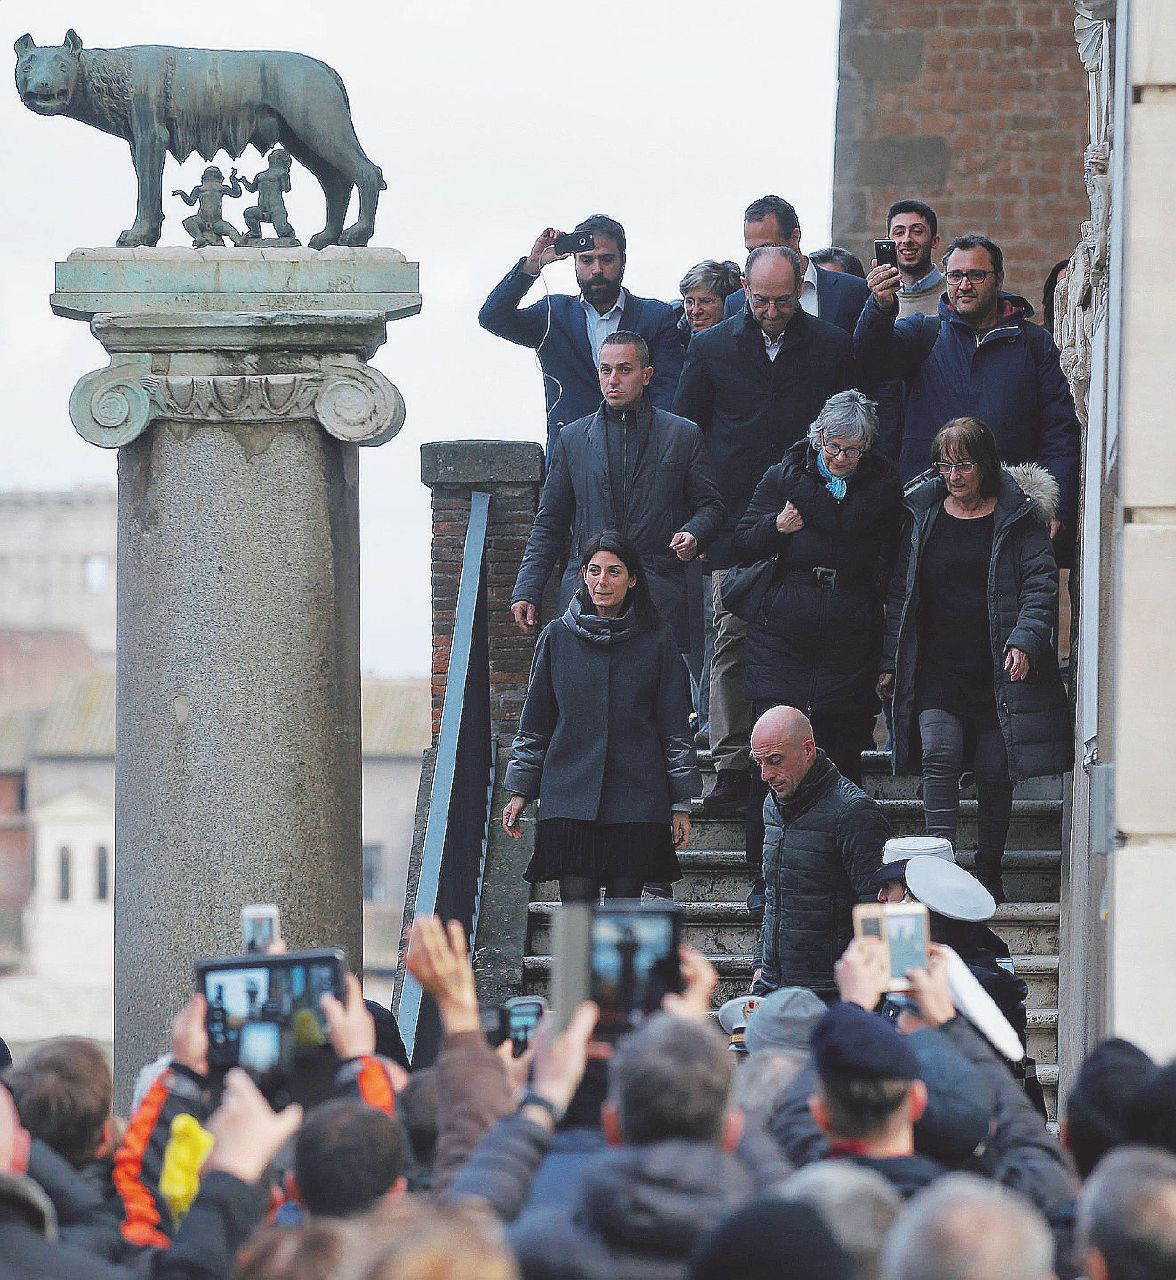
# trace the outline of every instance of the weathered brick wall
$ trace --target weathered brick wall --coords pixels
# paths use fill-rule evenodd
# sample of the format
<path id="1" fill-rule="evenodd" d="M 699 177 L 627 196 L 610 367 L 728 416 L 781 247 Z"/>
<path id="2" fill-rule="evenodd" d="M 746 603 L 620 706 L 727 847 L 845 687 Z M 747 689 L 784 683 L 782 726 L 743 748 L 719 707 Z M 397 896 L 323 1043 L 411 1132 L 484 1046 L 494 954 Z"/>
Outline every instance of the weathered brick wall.
<path id="1" fill-rule="evenodd" d="M 944 244 L 955 235 L 977 230 L 990 234 L 1006 252 L 1006 288 L 1026 295 L 1039 312 L 1043 282 L 1053 264 L 1071 253 L 1089 209 L 1082 174 L 1083 151 L 1088 139 L 1087 81 L 1074 44 L 1074 6 L 1064 0 L 977 0 L 897 6 L 878 0 L 843 0 L 833 199 L 833 240 L 870 262 L 873 238 L 885 235 L 885 213 L 891 201 L 907 195 L 925 199 L 937 212 Z"/>
<path id="2" fill-rule="evenodd" d="M 491 709 L 494 725 L 509 738 L 513 734 L 522 707 L 536 635 L 522 635 L 510 615 L 510 596 L 537 505 L 542 478 L 542 448 L 536 444 L 513 441 L 449 441 L 422 446 L 422 480 L 432 491 L 431 589 L 432 593 L 432 732 L 435 740 L 439 728 L 450 658 L 456 603 L 472 492 L 477 490 L 491 493 L 485 558 L 489 630 Z"/>

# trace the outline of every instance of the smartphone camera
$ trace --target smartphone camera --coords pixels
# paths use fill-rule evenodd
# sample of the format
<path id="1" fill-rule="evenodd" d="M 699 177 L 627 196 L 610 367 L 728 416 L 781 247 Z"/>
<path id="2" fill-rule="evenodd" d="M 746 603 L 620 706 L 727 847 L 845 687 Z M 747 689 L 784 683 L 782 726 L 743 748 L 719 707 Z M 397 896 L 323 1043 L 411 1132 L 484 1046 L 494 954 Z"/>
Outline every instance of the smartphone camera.
<path id="1" fill-rule="evenodd" d="M 593 250 L 595 245 L 593 232 L 581 231 L 561 234 L 555 239 L 553 247 L 557 254 L 576 254 Z"/>
<path id="2" fill-rule="evenodd" d="M 874 241 L 874 257 L 878 266 L 887 266 L 898 267 L 898 252 L 896 240 L 891 239 L 880 239 Z"/>

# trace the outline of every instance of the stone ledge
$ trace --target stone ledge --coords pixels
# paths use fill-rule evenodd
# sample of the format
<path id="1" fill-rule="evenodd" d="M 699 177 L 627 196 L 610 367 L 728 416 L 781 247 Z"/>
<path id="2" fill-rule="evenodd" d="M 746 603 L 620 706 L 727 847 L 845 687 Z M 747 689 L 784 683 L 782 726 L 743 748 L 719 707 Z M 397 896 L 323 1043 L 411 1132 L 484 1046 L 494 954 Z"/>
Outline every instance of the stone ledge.
<path id="1" fill-rule="evenodd" d="M 543 478 L 543 449 L 539 444 L 524 441 L 488 440 L 458 440 L 426 443 L 421 446 L 421 479 L 426 486 L 476 486 L 480 484 L 540 484 Z"/>

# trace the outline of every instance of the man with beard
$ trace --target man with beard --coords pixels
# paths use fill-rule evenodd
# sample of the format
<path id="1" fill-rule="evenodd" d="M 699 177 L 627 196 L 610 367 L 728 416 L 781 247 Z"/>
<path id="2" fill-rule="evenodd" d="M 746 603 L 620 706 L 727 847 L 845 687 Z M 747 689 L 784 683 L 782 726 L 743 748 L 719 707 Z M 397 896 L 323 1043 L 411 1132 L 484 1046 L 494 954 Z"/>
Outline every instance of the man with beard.
<path id="1" fill-rule="evenodd" d="M 640 335 L 648 346 L 654 374 L 648 389 L 649 403 L 656 409 L 671 409 L 684 355 L 676 331 L 674 310 L 664 302 L 635 296 L 621 286 L 626 265 L 626 236 L 622 224 L 604 214 L 593 215 L 579 223 L 573 233 L 590 233 L 593 246 L 575 255 L 575 275 L 581 290 L 579 296 L 552 294 L 523 309 L 519 304 L 548 264 L 571 255 L 555 251 L 555 240 L 564 233 L 553 227 L 544 228 L 530 250 L 492 291 L 478 314 L 481 326 L 497 336 L 536 350 L 543 374 L 547 411 L 547 459 L 549 465 L 560 428 L 594 413 L 601 402 L 597 368 L 604 339 L 619 329 Z"/>
<path id="2" fill-rule="evenodd" d="M 751 755 L 770 791 L 764 803 L 765 832 L 763 870 L 767 895 L 752 991 L 760 996 L 784 986 L 806 986 L 829 1002 L 838 996 L 832 961 L 843 953 L 853 935 L 852 908 L 855 903 L 874 900 L 873 879 L 881 865 L 882 849 L 891 832 L 880 806 L 840 773 L 814 741 L 810 722 L 796 707 L 776 706 L 760 717 L 751 733 Z"/>

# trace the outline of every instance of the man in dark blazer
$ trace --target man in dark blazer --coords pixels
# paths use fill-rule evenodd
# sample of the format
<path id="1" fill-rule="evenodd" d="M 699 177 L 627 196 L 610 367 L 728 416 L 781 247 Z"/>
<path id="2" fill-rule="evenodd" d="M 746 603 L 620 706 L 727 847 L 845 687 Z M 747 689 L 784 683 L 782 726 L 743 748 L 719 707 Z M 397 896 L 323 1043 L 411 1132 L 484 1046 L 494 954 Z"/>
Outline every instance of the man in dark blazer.
<path id="1" fill-rule="evenodd" d="M 739 314 L 695 335 L 690 344 L 673 411 L 700 425 L 727 513 L 723 529 L 707 553 L 715 610 L 715 637 L 710 679 L 710 738 L 717 785 L 704 802 L 705 814 L 741 813 L 749 795 L 750 710 L 744 690 L 743 645 L 747 625 L 721 606 L 721 584 L 734 559 L 733 535 L 762 476 L 804 434 L 830 396 L 852 385 L 852 340 L 842 328 L 808 315 L 798 303 L 802 258 L 792 246 L 760 246 L 749 255 L 744 275 L 748 304 Z"/>
<path id="2" fill-rule="evenodd" d="M 594 413 L 601 400 L 597 364 L 603 338 L 618 329 L 639 334 L 647 344 L 655 372 L 647 393 L 654 408 L 669 409 L 675 393 L 683 359 L 674 310 L 664 302 L 635 296 L 622 287 L 626 258 L 626 236 L 620 222 L 599 213 L 578 224 L 574 231 L 592 234 L 594 247 L 575 256 L 575 272 L 581 295 L 550 295 L 523 309 L 519 305 L 546 265 L 571 255 L 554 251 L 555 239 L 563 233 L 549 226 L 538 236 L 529 255 L 521 259 L 492 291 L 479 312 L 479 325 L 493 334 L 537 351 L 543 373 L 547 413 L 547 462 L 550 467 L 556 438 L 562 426 Z"/>
<path id="3" fill-rule="evenodd" d="M 601 349 L 598 386 L 604 397 L 595 412 L 563 428 L 558 435 L 533 526 L 512 595 L 512 615 L 525 632 L 537 626 L 539 603 L 548 577 L 564 549 L 568 528 L 572 529 L 571 549 L 561 587 L 560 609 L 565 607 L 579 583 L 581 546 L 607 528 L 626 534 L 639 551 L 651 595 L 684 654 L 690 645 L 685 564 L 707 547 L 723 525 L 723 505 L 709 463 L 702 435 L 697 425 L 651 405 L 647 390 L 656 374 L 646 343 L 639 335 L 620 330 L 606 338 Z"/>
<path id="4" fill-rule="evenodd" d="M 863 281 L 854 276 L 821 270 L 801 253 L 802 279 L 800 306 L 806 313 L 836 325 L 851 335 L 870 293 Z M 766 195 L 750 204 L 744 214 L 744 239 L 747 252 L 763 246 L 788 246 L 800 253 L 801 228 L 795 208 L 780 196 Z M 737 290 L 726 298 L 724 314 L 727 318 L 745 309 L 746 299 L 743 290 Z"/>

